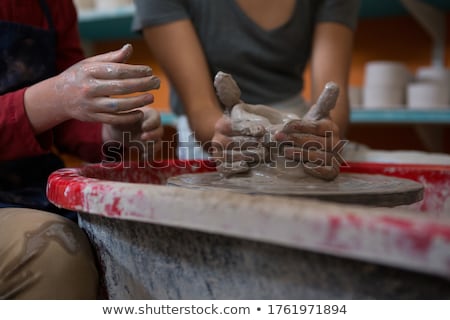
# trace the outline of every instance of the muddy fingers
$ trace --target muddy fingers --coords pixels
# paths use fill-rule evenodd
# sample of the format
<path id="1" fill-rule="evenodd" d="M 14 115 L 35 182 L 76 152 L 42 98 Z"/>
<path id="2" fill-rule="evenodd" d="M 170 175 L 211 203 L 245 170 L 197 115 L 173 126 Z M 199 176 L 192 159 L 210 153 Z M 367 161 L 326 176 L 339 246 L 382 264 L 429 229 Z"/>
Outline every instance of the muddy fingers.
<path id="1" fill-rule="evenodd" d="M 308 113 L 302 118 L 305 119 L 316 121 L 326 118 L 329 118 L 330 111 L 335 107 L 339 94 L 339 87 L 336 83 L 332 82 L 328 82 L 325 87 L 318 99 L 316 105 L 312 106 Z"/>
<path id="2" fill-rule="evenodd" d="M 214 80 L 214 86 L 216 90 L 217 95 L 220 101 L 225 107 L 228 113 L 231 111 L 232 107 L 240 102 L 241 92 L 238 86 L 232 77 L 228 74 L 222 72 L 218 72 Z"/>

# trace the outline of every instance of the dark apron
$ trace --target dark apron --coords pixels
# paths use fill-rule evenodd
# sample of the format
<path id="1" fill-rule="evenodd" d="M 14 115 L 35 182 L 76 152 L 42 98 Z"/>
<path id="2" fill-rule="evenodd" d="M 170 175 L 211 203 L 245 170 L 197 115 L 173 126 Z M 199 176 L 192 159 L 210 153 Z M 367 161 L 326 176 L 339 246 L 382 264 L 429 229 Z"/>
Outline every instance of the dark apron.
<path id="1" fill-rule="evenodd" d="M 49 8 L 45 0 L 39 0 L 39 4 L 45 15 L 49 26 L 49 30 L 0 20 L 0 95 L 29 86 L 53 76 L 56 74 L 56 42 L 57 36 Z M 49 174 L 58 169 L 62 168 L 65 164 L 55 155 L 51 153 L 41 156 L 11 161 L 0 161 L 0 208 L 11 207 L 23 207 L 43 210 L 58 213 L 73 219 L 75 214 L 57 208 L 50 203 L 46 196 L 46 185 Z"/>

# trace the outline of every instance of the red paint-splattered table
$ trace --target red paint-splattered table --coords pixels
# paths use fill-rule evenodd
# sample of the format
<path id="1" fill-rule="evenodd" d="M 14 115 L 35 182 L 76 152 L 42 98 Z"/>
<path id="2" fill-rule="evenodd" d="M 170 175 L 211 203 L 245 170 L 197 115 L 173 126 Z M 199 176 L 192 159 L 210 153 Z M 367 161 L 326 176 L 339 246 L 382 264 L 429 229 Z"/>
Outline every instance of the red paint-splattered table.
<path id="1" fill-rule="evenodd" d="M 229 298 L 275 299 L 342 298 L 450 298 L 450 174 L 450 166 L 405 165 L 370 163 L 351 163 L 343 172 L 379 174 L 412 179 L 426 186 L 423 200 L 413 205 L 394 208 L 384 208 L 350 205 L 308 199 L 242 194 L 217 190 L 196 190 L 165 186 L 167 179 L 178 174 L 210 172 L 215 170 L 212 163 L 197 161 L 187 162 L 172 160 L 155 163 L 117 163 L 59 170 L 50 176 L 47 189 L 48 197 L 55 205 L 80 212 L 80 225 L 85 229 L 98 253 L 108 297 L 115 299 L 152 298 L 164 299 Z"/>

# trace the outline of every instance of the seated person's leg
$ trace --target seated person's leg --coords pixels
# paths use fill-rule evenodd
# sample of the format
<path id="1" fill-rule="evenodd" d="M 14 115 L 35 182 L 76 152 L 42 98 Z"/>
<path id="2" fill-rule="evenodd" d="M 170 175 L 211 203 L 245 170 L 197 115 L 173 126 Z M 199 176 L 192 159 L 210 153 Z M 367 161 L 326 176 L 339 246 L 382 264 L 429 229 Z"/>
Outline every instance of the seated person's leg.
<path id="1" fill-rule="evenodd" d="M 80 228 L 73 222 L 60 216 L 42 211 L 20 208 L 0 208 L 0 299 L 93 299 L 97 298 L 98 278 L 94 257 L 88 239 Z"/>

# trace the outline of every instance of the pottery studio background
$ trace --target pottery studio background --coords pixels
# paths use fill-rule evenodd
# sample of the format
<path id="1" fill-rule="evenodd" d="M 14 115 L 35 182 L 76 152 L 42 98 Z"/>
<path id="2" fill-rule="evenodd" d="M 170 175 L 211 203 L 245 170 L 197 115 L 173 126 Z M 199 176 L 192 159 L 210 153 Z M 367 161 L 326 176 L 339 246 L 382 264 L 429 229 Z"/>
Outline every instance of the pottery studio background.
<path id="1" fill-rule="evenodd" d="M 372 149 L 391 150 L 412 150 L 450 153 L 450 106 L 436 112 L 432 109 L 424 108 L 429 119 L 425 120 L 406 114 L 394 114 L 398 108 L 408 110 L 405 91 L 403 105 L 392 108 L 380 106 L 378 115 L 373 116 L 369 112 L 365 113 L 362 94 L 368 63 L 376 61 L 388 61 L 402 64 L 413 77 L 420 68 L 431 66 L 432 54 L 435 44 L 429 32 L 409 13 L 405 10 L 399 1 L 384 1 L 362 0 L 360 19 L 356 32 L 350 80 L 350 84 L 360 97 L 353 96 L 353 120 L 349 129 L 348 139 L 366 145 Z M 164 73 L 150 54 L 143 40 L 131 32 L 129 28 L 134 9 L 131 0 L 110 1 L 76 1 L 80 16 L 80 30 L 86 54 L 92 55 L 115 49 L 127 42 L 132 43 L 136 50 L 129 63 L 150 65 L 162 80 L 161 89 L 153 92 L 155 96 L 154 107 L 158 109 L 166 116 L 170 116 L 170 111 L 168 95 L 169 85 Z M 445 15 L 444 50 L 442 63 L 446 69 L 450 68 L 450 5 L 446 0 L 427 0 Z M 171 139 L 176 131 L 169 121 L 166 125 L 166 139 Z M 306 74 L 305 98 L 309 98 L 309 80 Z M 163 154 L 170 157 L 176 155 L 172 150 L 166 150 Z M 389 119 L 392 110 L 394 119 Z"/>

